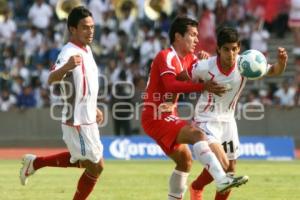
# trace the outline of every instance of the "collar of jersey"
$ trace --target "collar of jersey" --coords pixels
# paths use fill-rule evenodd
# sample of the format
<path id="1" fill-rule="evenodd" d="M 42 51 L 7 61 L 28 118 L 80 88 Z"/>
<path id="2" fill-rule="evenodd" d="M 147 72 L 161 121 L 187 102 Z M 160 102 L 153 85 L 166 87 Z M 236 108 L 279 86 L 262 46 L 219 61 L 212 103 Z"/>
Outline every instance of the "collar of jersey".
<path id="1" fill-rule="evenodd" d="M 234 63 L 233 67 L 232 65 L 228 71 L 224 71 L 224 70 L 221 65 L 220 58 L 221 57 L 217 56 L 217 66 L 220 72 L 225 75 L 228 76 L 229 76 L 234 69 L 235 67 L 235 63 Z"/>
<path id="2" fill-rule="evenodd" d="M 77 41 L 73 40 L 72 40 L 69 42 L 81 49 L 85 51 L 86 52 L 88 52 L 87 48 L 83 45 Z"/>

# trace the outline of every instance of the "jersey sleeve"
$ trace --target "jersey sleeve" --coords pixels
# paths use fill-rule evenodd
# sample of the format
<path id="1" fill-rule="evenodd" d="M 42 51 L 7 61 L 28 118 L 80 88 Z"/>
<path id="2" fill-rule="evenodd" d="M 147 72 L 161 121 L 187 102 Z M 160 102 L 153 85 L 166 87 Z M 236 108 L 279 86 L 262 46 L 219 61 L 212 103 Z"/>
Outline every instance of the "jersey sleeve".
<path id="1" fill-rule="evenodd" d="M 196 62 L 188 69 L 188 76 L 194 81 L 199 82 L 197 81 L 201 80 L 205 81 L 208 73 L 208 68 L 209 68 L 208 64 L 208 60 L 200 60 Z"/>
<path id="2" fill-rule="evenodd" d="M 58 56 L 56 61 L 55 64 L 51 67 L 50 71 L 55 71 L 59 69 L 65 65 L 68 61 L 71 56 L 69 52 L 67 51 L 62 50 Z"/>
<path id="3" fill-rule="evenodd" d="M 163 76 L 165 74 L 174 74 L 172 75 L 176 76 L 176 69 L 172 62 L 173 57 L 172 54 L 172 53 L 163 54 L 162 52 L 157 55 L 155 64 L 158 65 L 159 65 L 159 70 L 160 76 Z"/>

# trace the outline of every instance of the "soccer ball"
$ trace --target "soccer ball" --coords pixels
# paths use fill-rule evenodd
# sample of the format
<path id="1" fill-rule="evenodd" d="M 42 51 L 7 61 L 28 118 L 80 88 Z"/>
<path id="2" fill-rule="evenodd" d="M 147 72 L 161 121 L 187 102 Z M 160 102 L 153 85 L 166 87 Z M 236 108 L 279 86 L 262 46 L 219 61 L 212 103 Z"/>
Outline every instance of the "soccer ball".
<path id="1" fill-rule="evenodd" d="M 248 79 L 253 80 L 258 79 L 265 75 L 267 72 L 267 61 L 265 57 L 261 52 L 257 50 L 251 49 L 252 50 L 248 50 L 242 53 L 238 59 L 238 69 L 241 75 L 248 78 Z"/>

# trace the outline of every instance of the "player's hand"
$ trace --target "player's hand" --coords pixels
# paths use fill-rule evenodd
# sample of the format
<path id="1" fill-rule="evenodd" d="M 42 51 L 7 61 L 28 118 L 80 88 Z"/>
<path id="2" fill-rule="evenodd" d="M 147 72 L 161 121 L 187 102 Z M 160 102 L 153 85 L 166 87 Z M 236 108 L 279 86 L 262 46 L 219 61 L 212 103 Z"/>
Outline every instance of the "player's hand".
<path id="1" fill-rule="evenodd" d="M 67 70 L 71 70 L 78 66 L 82 64 L 82 59 L 81 55 L 73 55 L 75 56 L 71 56 L 66 64 L 67 68 Z"/>
<path id="2" fill-rule="evenodd" d="M 202 50 L 200 51 L 195 55 L 197 56 L 199 60 L 208 59 L 210 56 L 211 55 L 207 52 Z"/>
<path id="3" fill-rule="evenodd" d="M 204 84 L 204 88 L 205 90 L 214 94 L 218 96 L 222 96 L 228 89 L 228 88 L 215 82 L 216 81 L 208 80 L 210 81 L 206 81 Z"/>
<path id="4" fill-rule="evenodd" d="M 288 57 L 288 55 L 285 49 L 286 48 L 278 47 L 278 52 L 277 59 L 278 65 L 282 66 L 280 67 L 285 67 L 287 63 Z"/>
<path id="5" fill-rule="evenodd" d="M 104 118 L 103 114 L 101 110 L 97 108 L 96 113 L 96 121 L 98 124 L 102 124 L 104 120 Z"/>

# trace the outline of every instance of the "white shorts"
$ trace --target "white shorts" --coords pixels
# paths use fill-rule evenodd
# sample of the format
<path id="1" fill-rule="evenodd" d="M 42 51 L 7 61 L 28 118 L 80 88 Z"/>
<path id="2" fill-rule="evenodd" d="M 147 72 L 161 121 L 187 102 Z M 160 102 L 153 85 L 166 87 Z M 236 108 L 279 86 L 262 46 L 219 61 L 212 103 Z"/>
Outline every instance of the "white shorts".
<path id="1" fill-rule="evenodd" d="M 215 121 L 201 122 L 196 122 L 197 127 L 198 127 L 202 130 L 203 130 L 207 137 L 207 140 L 209 144 L 214 143 L 218 143 L 222 145 L 226 153 L 229 160 L 234 160 L 238 158 L 239 154 L 239 144 L 240 144 L 238 135 L 237 126 L 235 120 L 233 120 L 229 122 Z"/>
<path id="2" fill-rule="evenodd" d="M 70 162 L 73 163 L 77 162 L 79 160 L 89 160 L 94 163 L 98 163 L 103 156 L 103 146 L 100 140 L 100 136 L 97 124 L 95 123 L 94 123 L 89 125 L 71 126 L 63 124 L 62 125 L 63 139 L 67 146 L 68 150 L 69 150 L 71 155 Z"/>

